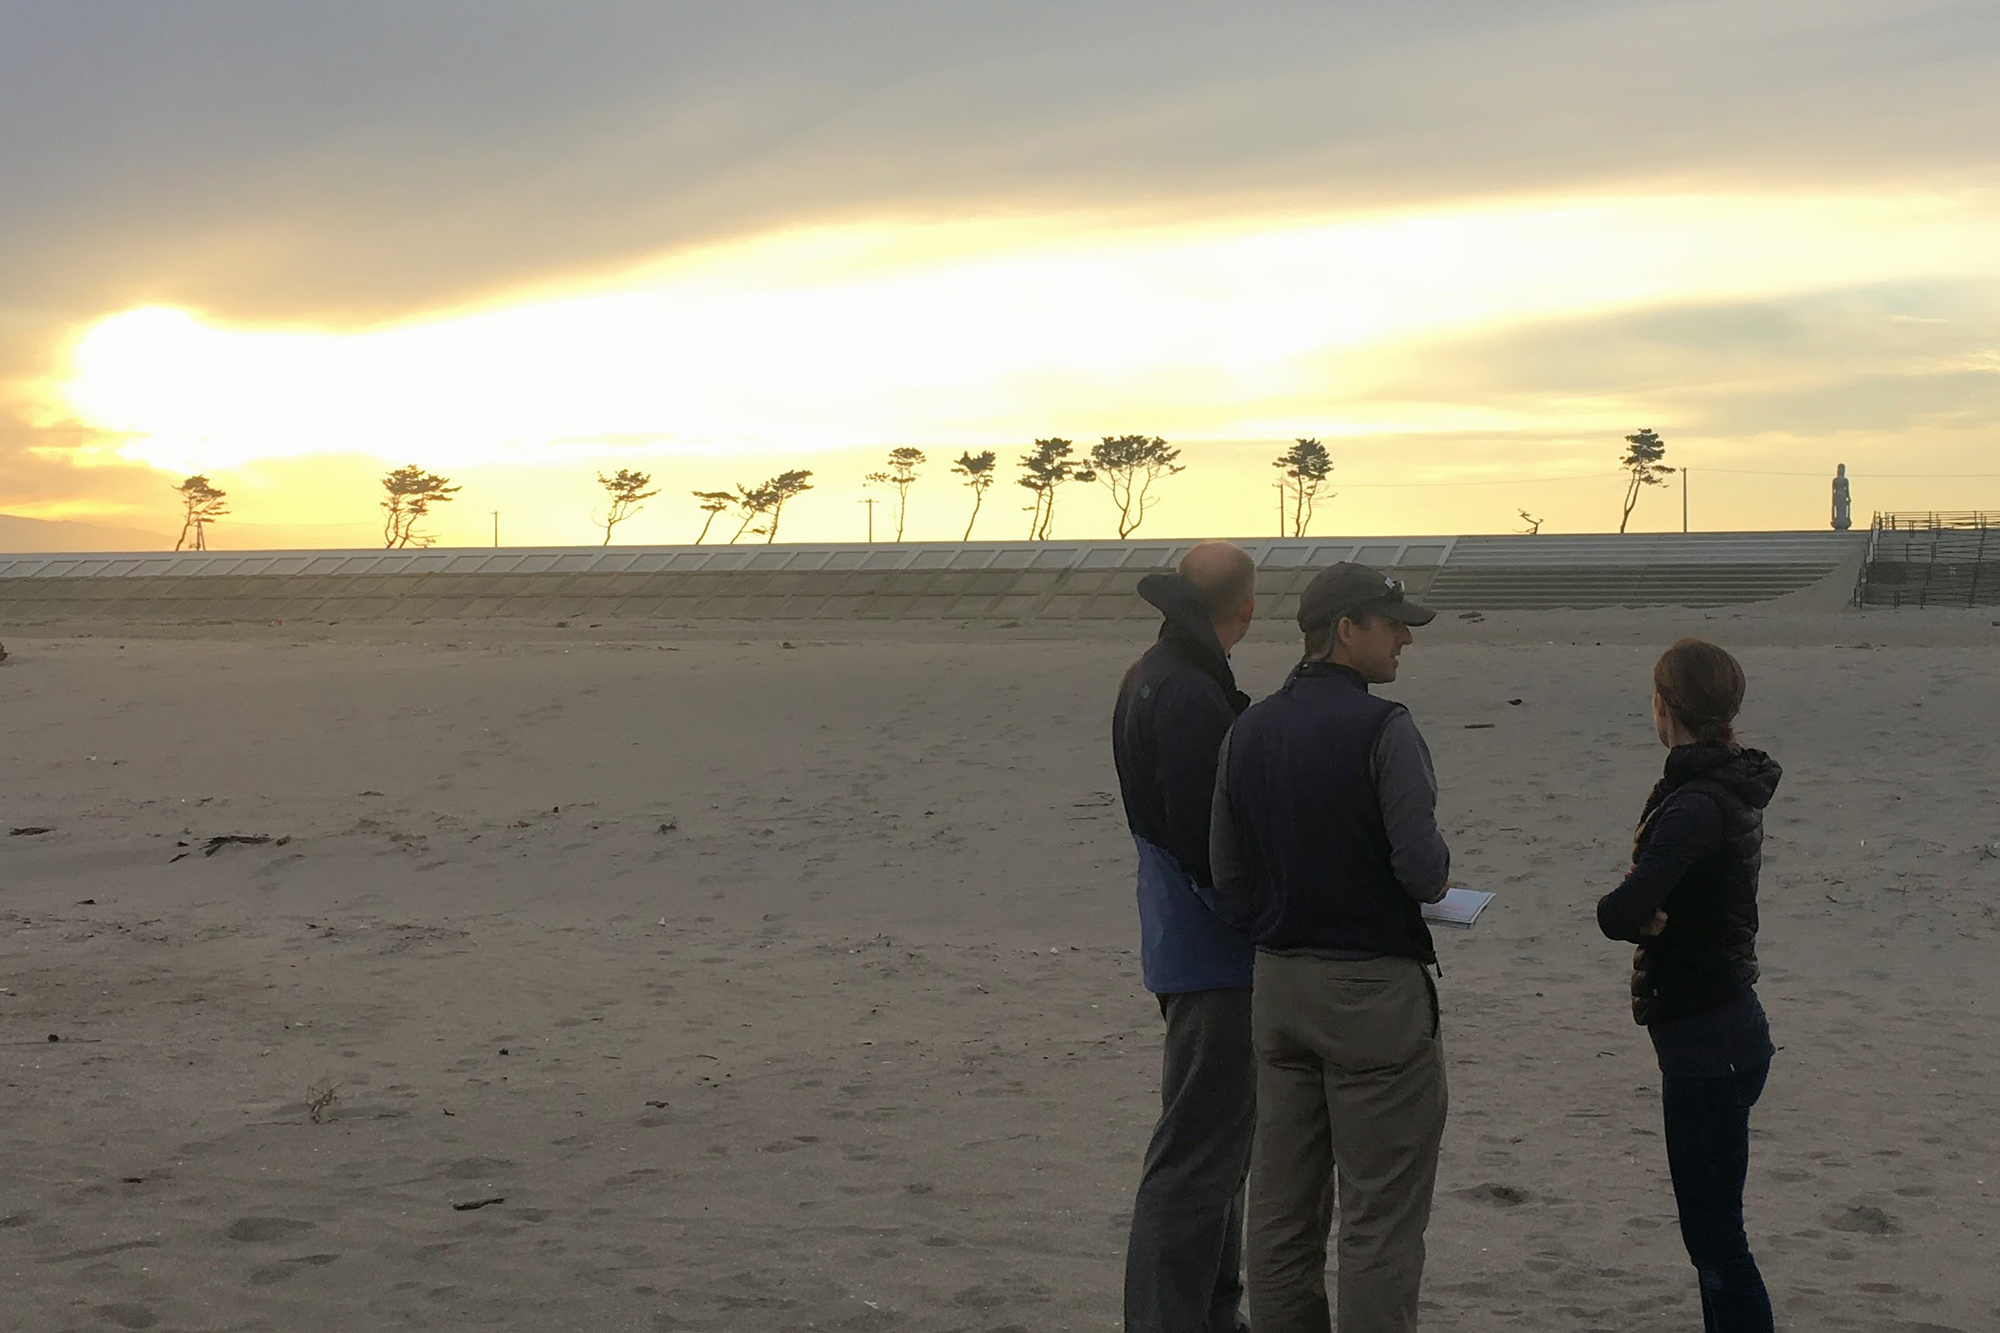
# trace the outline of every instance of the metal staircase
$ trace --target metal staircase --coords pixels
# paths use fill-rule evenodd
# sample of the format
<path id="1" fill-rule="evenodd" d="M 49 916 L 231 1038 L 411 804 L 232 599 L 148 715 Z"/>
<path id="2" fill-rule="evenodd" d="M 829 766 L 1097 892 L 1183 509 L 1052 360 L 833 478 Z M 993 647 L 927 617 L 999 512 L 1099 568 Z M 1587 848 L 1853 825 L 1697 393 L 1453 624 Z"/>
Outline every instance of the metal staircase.
<path id="1" fill-rule="evenodd" d="M 2000 513 L 1974 511 L 1909 514 L 1876 513 L 1871 526 L 1867 558 L 1863 561 L 1853 604 L 1870 607 L 2000 607 Z"/>

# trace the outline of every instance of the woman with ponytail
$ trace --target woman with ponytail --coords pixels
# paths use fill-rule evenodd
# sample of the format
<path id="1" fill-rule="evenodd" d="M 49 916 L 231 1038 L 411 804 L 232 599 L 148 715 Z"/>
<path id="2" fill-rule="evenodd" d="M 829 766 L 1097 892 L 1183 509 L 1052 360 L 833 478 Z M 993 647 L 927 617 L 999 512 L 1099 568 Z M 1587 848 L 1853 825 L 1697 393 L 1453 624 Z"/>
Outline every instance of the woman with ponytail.
<path id="1" fill-rule="evenodd" d="M 1598 902 L 1597 919 L 1606 937 L 1635 943 L 1631 1001 L 1636 1021 L 1647 1028 L 1661 1068 L 1665 1141 L 1683 1240 L 1698 1277 L 1706 1333 L 1772 1333 L 1771 1303 L 1745 1233 L 1742 1198 L 1747 1171 L 1749 1115 L 1765 1084 L 1774 1048 L 1755 986 L 1762 814 L 1779 784 L 1781 769 L 1766 753 L 1738 745 L 1733 725 L 1745 691 L 1744 670 L 1730 654 L 1711 643 L 1685 638 L 1662 655 L 1653 672 L 1652 715 L 1656 735 L 1669 750 L 1664 775 L 1648 797 L 1636 832 L 1632 867 L 1623 883 Z"/>

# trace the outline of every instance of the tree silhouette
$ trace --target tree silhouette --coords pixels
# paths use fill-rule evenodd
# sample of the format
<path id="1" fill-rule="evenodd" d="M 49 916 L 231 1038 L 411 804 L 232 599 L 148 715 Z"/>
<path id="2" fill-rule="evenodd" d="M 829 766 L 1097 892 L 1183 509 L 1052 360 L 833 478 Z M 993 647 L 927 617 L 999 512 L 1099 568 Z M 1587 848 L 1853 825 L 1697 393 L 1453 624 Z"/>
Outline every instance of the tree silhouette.
<path id="1" fill-rule="evenodd" d="M 734 506 L 738 500 L 736 494 L 730 491 L 710 492 L 695 491 L 690 493 L 699 501 L 699 507 L 707 516 L 698 535 L 696 544 L 701 544 L 718 514 Z"/>
<path id="2" fill-rule="evenodd" d="M 608 546 L 615 526 L 633 514 L 645 500 L 657 495 L 657 490 L 648 488 L 652 482 L 649 474 L 628 469 L 622 469 L 609 479 L 599 471 L 597 478 L 609 497 L 609 507 L 604 518 L 598 521 L 605 530 L 604 545 Z"/>
<path id="3" fill-rule="evenodd" d="M 747 531 L 765 534 L 768 545 L 775 541 L 783 508 L 788 501 L 812 488 L 809 478 L 813 475 L 811 471 L 789 470 L 753 488 L 739 485 L 731 502 L 742 515 L 742 521 L 730 540 L 732 544 Z M 751 523 L 760 518 L 768 520 L 764 526 L 753 528 Z"/>
<path id="4" fill-rule="evenodd" d="M 1539 530 L 1543 522 L 1541 518 L 1533 516 L 1524 508 L 1518 511 L 1520 518 L 1529 525 L 1521 531 L 1522 535 L 1539 535 Z"/>
<path id="5" fill-rule="evenodd" d="M 1074 444 L 1065 438 L 1036 439 L 1032 452 L 1022 457 L 1021 464 L 1024 474 L 1017 483 L 1032 492 L 1034 497 L 1031 513 L 1030 540 L 1047 540 L 1051 533 L 1058 487 L 1069 481 L 1089 482 L 1096 480 L 1096 474 L 1084 461 L 1070 459 Z"/>
<path id="6" fill-rule="evenodd" d="M 767 532 L 767 544 L 775 541 L 783 508 L 787 501 L 812 488 L 809 478 L 813 475 L 811 471 L 792 470 L 782 473 L 768 481 L 763 488 L 768 497 L 767 511 L 770 517 Z"/>
<path id="7" fill-rule="evenodd" d="M 1293 505 L 1290 536 L 1297 537 L 1306 535 L 1311 521 L 1315 502 L 1333 467 L 1328 450 L 1315 438 L 1298 438 L 1291 448 L 1274 460 L 1273 466 L 1282 470 L 1280 483 L 1281 493 L 1289 496 Z"/>
<path id="8" fill-rule="evenodd" d="M 739 527 L 730 537 L 730 544 L 734 544 L 747 531 L 762 533 L 764 529 L 751 527 L 754 521 L 768 512 L 772 499 L 768 482 L 755 488 L 745 487 L 740 482 L 730 501 L 741 516 Z"/>
<path id="9" fill-rule="evenodd" d="M 1092 448 L 1090 460 L 1095 477 L 1106 485 L 1119 512 L 1117 531 L 1120 540 L 1127 537 L 1143 523 L 1149 503 L 1155 503 L 1150 494 L 1155 482 L 1184 470 L 1177 462 L 1179 451 L 1169 447 L 1163 438 L 1140 435 L 1125 435 L 1117 437 L 1103 437 L 1100 444 Z"/>
<path id="10" fill-rule="evenodd" d="M 172 489 L 181 495 L 184 507 L 184 524 L 174 549 L 206 550 L 205 527 L 228 513 L 225 503 L 226 492 L 212 486 L 205 475 L 193 475 Z M 192 546 L 188 545 L 192 533 Z"/>
<path id="11" fill-rule="evenodd" d="M 888 464 L 885 470 L 869 473 L 866 477 L 867 482 L 888 487 L 896 492 L 897 500 L 895 540 L 899 542 L 903 539 L 905 523 L 908 491 L 917 479 L 917 468 L 928 460 L 922 449 L 905 446 L 891 449 L 888 455 Z"/>
<path id="12" fill-rule="evenodd" d="M 1638 432 L 1624 437 L 1628 447 L 1619 462 L 1629 476 L 1619 532 L 1624 534 L 1643 487 L 1662 485 L 1674 469 L 1661 464 L 1667 445 L 1651 428 L 1643 428 Z"/>
<path id="13" fill-rule="evenodd" d="M 969 541 L 985 493 L 994 484 L 997 461 L 995 451 L 987 450 L 977 455 L 965 451 L 953 466 L 953 471 L 967 479 L 962 483 L 974 492 L 975 500 L 962 541 Z"/>
<path id="14" fill-rule="evenodd" d="M 450 484 L 447 478 L 410 465 L 385 473 L 380 481 L 386 493 L 381 505 L 385 513 L 385 548 L 395 549 L 412 546 L 427 547 L 434 543 L 435 537 L 415 533 L 417 523 L 428 515 L 433 505 L 450 502 L 461 487 Z"/>

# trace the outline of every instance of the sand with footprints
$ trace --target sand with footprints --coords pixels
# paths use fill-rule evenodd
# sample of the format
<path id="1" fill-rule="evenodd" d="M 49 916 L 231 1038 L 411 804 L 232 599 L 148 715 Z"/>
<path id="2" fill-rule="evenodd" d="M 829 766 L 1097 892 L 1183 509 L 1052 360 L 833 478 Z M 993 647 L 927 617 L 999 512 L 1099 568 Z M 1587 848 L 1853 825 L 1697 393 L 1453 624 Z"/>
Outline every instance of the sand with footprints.
<path id="1" fill-rule="evenodd" d="M 1105 735 L 1111 696 L 1144 630 L 878 629 L 416 625 L 155 631 L 13 627 L 0 680 L 7 775 L 0 852 L 0 1255 L 10 1327 L 212 1329 L 1113 1330 L 1129 1197 L 1156 1096 L 1158 1013 L 1138 985 L 1131 866 Z M 1627 951 L 1598 937 L 1590 907 L 1626 864 L 1632 820 L 1661 759 L 1644 717 L 1651 656 L 1684 631 L 1737 649 L 1753 679 L 1743 727 L 1788 770 L 1768 823 L 1763 992 L 1782 1051 L 1758 1116 L 1748 1206 L 1784 1328 L 1968 1333 L 2000 1325 L 1995 893 L 2000 882 L 2000 631 L 1983 618 L 1649 612 L 1443 620 L 1408 652 L 1399 685 L 1435 749 L 1459 879 L 1500 895 L 1478 929 L 1441 940 L 1453 1107 L 1431 1240 L 1427 1328 L 1676 1331 L 1699 1321 L 1665 1178 L 1651 1051 L 1624 1006 Z M 1244 687 L 1268 692 L 1291 664 L 1293 637 L 1261 625 L 1237 656 Z"/>

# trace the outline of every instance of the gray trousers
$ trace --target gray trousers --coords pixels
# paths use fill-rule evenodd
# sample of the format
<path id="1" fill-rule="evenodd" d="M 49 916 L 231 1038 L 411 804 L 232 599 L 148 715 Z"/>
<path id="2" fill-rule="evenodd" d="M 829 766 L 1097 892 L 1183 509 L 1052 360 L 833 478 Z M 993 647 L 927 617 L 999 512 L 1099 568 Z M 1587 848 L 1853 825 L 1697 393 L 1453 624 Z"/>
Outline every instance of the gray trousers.
<path id="1" fill-rule="evenodd" d="M 1153 1132 L 1135 1201 L 1127 1257 L 1124 1312 L 1126 1333 L 1240 1333 L 1244 1189 L 1255 1122 L 1255 1067 L 1251 1042 L 1251 990 L 1238 987 L 1159 996 L 1166 1027 L 1161 1116 Z"/>
<path id="2" fill-rule="evenodd" d="M 1421 964 L 1405 958 L 1340 961 L 1260 954 L 1256 960 L 1253 1027 L 1258 1072 L 1256 1141 L 1250 1181 L 1247 1254 L 1250 1314 L 1255 1333 L 1328 1333 L 1333 1327 L 1326 1292 L 1327 1241 L 1338 1205 L 1338 1323 L 1339 1333 L 1403 1333 L 1415 1329 L 1429 1215 L 1448 1100 L 1435 989 Z"/>

